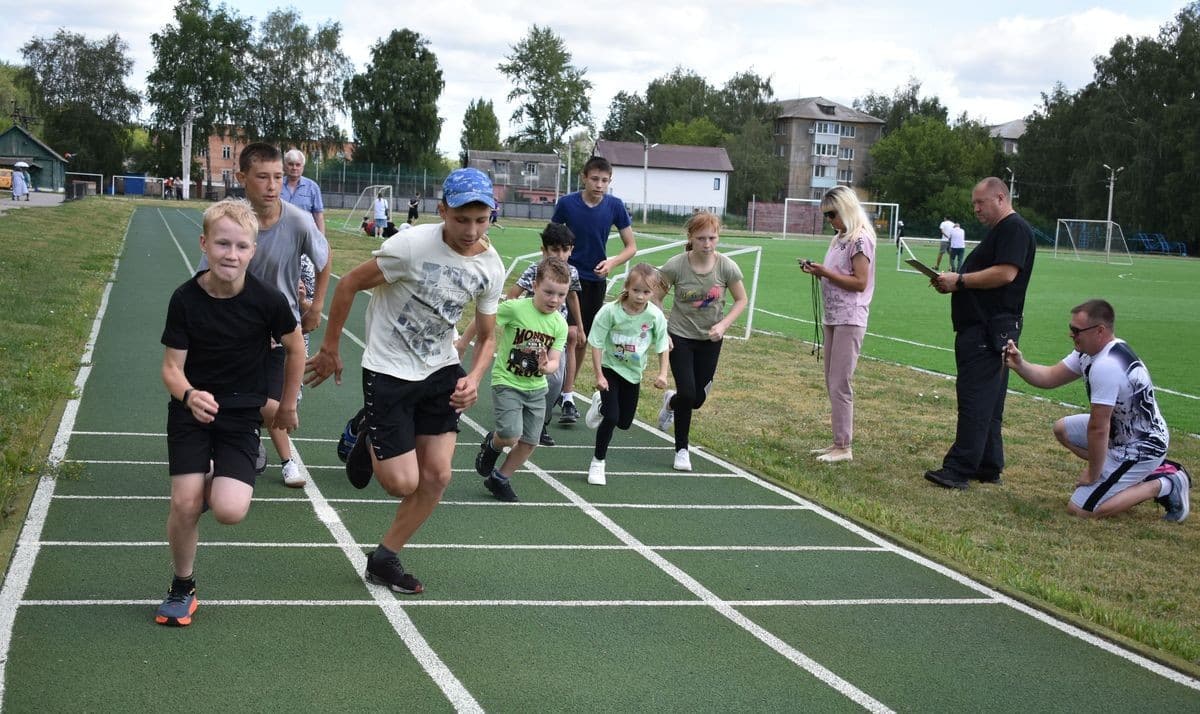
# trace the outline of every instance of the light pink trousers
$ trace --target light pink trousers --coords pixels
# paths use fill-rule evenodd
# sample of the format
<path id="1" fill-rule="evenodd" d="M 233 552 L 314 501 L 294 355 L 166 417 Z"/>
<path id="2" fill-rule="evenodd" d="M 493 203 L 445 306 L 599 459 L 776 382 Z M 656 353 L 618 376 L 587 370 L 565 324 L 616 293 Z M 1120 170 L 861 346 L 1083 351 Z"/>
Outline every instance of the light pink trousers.
<path id="1" fill-rule="evenodd" d="M 824 363 L 825 378 L 831 406 L 831 421 L 834 447 L 847 448 L 851 446 L 853 435 L 853 394 L 852 381 L 867 327 L 848 325 L 824 325 L 825 358 Z"/>

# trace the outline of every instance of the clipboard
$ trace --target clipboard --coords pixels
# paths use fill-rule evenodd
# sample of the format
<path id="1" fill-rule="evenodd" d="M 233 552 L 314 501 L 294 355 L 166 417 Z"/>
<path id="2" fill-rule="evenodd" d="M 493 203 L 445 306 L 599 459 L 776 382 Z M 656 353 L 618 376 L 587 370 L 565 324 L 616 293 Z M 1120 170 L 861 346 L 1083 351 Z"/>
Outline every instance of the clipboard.
<path id="1" fill-rule="evenodd" d="M 916 258 L 911 258 L 904 261 L 919 272 L 932 279 L 938 278 L 939 273 Z"/>

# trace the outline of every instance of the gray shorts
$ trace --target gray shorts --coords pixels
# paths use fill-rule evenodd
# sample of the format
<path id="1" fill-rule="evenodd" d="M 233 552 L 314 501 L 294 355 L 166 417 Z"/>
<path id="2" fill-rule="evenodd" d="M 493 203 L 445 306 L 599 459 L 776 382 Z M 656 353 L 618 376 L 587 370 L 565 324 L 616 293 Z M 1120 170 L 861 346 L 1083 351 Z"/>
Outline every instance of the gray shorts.
<path id="1" fill-rule="evenodd" d="M 1156 469 L 1161 465 L 1164 457 L 1158 457 L 1145 460 L 1134 461 L 1114 456 L 1111 451 L 1106 456 L 1100 477 L 1096 482 L 1090 485 L 1077 487 L 1069 500 L 1078 507 L 1090 512 L 1109 499 L 1126 489 L 1143 482 Z M 1072 444 L 1082 449 L 1087 449 L 1087 429 L 1090 418 L 1090 414 L 1076 414 L 1064 418 L 1066 436 Z"/>
<path id="2" fill-rule="evenodd" d="M 950 241 L 947 239 L 939 241 L 939 254 L 948 253 L 950 248 Z"/>
<path id="3" fill-rule="evenodd" d="M 504 439 L 519 435 L 519 440 L 528 444 L 537 445 L 540 438 L 546 407 L 545 401 L 547 390 L 543 388 L 531 391 L 525 391 L 502 385 L 492 385 L 496 434 Z"/>

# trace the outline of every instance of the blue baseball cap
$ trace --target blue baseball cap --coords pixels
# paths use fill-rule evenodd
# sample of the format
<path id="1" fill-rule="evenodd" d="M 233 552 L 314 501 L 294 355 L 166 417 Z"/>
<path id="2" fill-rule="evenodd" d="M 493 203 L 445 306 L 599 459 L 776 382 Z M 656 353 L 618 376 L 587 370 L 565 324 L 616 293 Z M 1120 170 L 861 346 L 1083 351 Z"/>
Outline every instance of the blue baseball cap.
<path id="1" fill-rule="evenodd" d="M 492 209 L 496 206 L 492 182 L 487 175 L 477 169 L 471 168 L 456 169 L 448 175 L 443 184 L 443 199 L 448 207 L 457 208 L 472 202 L 482 202 Z"/>

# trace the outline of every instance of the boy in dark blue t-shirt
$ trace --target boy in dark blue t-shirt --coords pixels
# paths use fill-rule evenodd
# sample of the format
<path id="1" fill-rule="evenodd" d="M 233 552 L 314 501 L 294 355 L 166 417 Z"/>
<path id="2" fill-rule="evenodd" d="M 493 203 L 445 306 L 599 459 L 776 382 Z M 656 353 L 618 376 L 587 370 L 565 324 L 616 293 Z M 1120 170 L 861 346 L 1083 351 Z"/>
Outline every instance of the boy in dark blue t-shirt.
<path id="1" fill-rule="evenodd" d="M 188 626 L 197 607 L 193 572 L 201 513 L 209 506 L 218 522 L 229 525 L 242 521 L 248 512 L 256 475 L 255 463 L 260 446 L 261 412 L 268 396 L 267 353 L 273 340 L 285 348 L 283 392 L 271 426 L 291 432 L 298 424 L 296 404 L 306 356 L 301 331 L 285 295 L 246 272 L 256 249 L 258 222 L 251 205 L 241 199 L 218 202 L 205 211 L 200 245 L 209 266 L 175 290 L 171 298 L 161 340 L 165 347 L 161 376 L 172 398 L 168 407 L 167 434 L 171 497 L 167 528 L 175 575 L 167 596 L 156 612 L 155 621 L 163 625 Z"/>
<path id="2" fill-rule="evenodd" d="M 587 338 L 594 317 L 604 303 L 608 278 L 612 271 L 632 258 L 637 251 L 631 220 L 623 202 L 607 192 L 612 179 L 612 165 L 603 157 L 591 157 L 581 172 L 582 190 L 565 195 L 558 200 L 551 221 L 566 224 L 575 236 L 575 246 L 568 262 L 578 270 L 582 288 L 579 297 L 583 336 L 568 353 L 569 361 L 562 390 L 563 408 L 559 423 L 568 424 L 577 422 L 579 412 L 573 402 L 574 383 L 579 367 L 587 352 Z M 617 256 L 608 259 L 606 249 L 610 230 L 615 227 L 624 246 Z"/>

